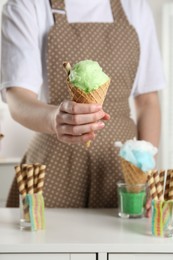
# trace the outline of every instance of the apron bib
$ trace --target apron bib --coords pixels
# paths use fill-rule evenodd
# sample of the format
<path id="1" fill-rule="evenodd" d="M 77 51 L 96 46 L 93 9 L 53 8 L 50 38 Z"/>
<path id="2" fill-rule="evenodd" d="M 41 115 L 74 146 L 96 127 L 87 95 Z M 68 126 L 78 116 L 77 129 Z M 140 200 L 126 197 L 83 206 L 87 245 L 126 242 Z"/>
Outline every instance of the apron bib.
<path id="1" fill-rule="evenodd" d="M 111 77 L 111 83 L 103 106 L 105 111 L 111 115 L 110 121 L 106 123 L 105 128 L 99 132 L 96 138 L 92 143 L 90 148 L 86 149 L 83 145 L 70 145 L 59 142 L 55 135 L 41 134 L 36 134 L 29 148 L 21 163 L 34 163 L 38 162 L 47 165 L 44 193 L 46 207 L 74 207 L 107 208 L 117 207 L 118 200 L 116 182 L 122 179 L 121 167 L 118 158 L 118 151 L 114 146 L 115 141 L 121 141 L 123 142 L 136 136 L 136 127 L 130 116 L 129 101 L 128 101 L 137 71 L 140 53 L 138 36 L 135 30 L 129 23 L 122 6 L 120 0 L 111 0 L 111 4 L 114 21 L 113 23 L 68 23 L 66 15 L 54 13 L 55 23 L 48 34 L 47 68 L 49 91 L 49 104 L 58 105 L 69 96 L 65 81 L 66 76 L 62 65 L 63 61 L 68 61 L 73 64 L 86 59 L 90 59 L 98 62 L 103 69 L 103 71 Z M 14 181 L 9 196 L 7 206 L 13 207 L 18 205 L 18 195 L 16 182 Z M 60 0 L 52 0 L 52 9 L 64 9 L 64 1 Z"/>

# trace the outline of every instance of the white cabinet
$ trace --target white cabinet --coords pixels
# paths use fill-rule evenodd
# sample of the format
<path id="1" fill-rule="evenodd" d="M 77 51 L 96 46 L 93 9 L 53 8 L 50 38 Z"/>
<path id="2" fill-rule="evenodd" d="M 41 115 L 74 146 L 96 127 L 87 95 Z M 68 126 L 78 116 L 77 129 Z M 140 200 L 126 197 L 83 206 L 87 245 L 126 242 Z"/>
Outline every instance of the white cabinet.
<path id="1" fill-rule="evenodd" d="M 172 260 L 173 258 L 173 254 L 144 254 L 140 255 L 135 255 L 135 256 L 134 260 L 147 260 L 145 259 L 150 260 L 154 260 L 152 259 L 161 260 L 166 260 L 164 259 L 168 260 Z"/>
<path id="2" fill-rule="evenodd" d="M 134 255 L 126 254 L 109 254 L 108 260 L 134 260 Z"/>
<path id="3" fill-rule="evenodd" d="M 83 209 L 61 208 L 57 209 L 53 208 L 46 208 L 45 212 L 46 220 L 46 230 L 35 232 L 22 231 L 18 229 L 19 215 L 19 209 L 0 208 L 0 260 L 87 260 L 169 260 L 173 260 L 173 240 L 170 238 L 158 238 L 151 235 L 151 219 L 144 218 L 142 219 L 123 219 L 116 217 L 116 213 L 115 209 Z"/>
<path id="4" fill-rule="evenodd" d="M 89 254 L 85 253 L 87 254 L 71 254 L 71 256 L 70 260 L 96 260 L 96 254 Z"/>
<path id="5" fill-rule="evenodd" d="M 68 254 L 3 254 L 1 255 L 0 253 L 0 260 L 29 260 L 33 259 L 31 260 L 70 260 L 70 255 Z"/>
<path id="6" fill-rule="evenodd" d="M 50 254 L 44 253 L 46 254 L 42 254 L 36 253 L 38 254 L 0 254 L 0 260 L 32 260 L 30 259 L 35 260 L 96 260 L 96 254 L 88 254 L 90 253 L 82 254 Z"/>
<path id="7" fill-rule="evenodd" d="M 150 260 L 172 260 L 173 258 L 173 254 L 109 254 L 108 260 L 147 260 L 145 259 Z"/>

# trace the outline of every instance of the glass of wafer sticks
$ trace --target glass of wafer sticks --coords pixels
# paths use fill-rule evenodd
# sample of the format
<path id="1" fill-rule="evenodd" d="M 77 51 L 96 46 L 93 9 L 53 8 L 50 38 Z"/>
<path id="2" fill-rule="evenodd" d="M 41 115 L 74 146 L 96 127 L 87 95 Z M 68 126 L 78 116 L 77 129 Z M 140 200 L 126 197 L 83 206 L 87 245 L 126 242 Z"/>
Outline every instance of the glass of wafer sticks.
<path id="1" fill-rule="evenodd" d="M 44 184 L 46 166 L 38 163 L 34 163 L 36 164 L 23 164 L 16 166 L 15 167 L 16 177 L 19 193 L 20 213 L 20 229 L 31 229 L 31 222 L 30 215 L 29 206 L 26 199 L 28 195 L 34 196 L 37 195 L 42 195 Z M 43 223 L 41 223 L 41 226 L 43 226 Z M 36 228 L 39 229 L 39 226 Z"/>
<path id="2" fill-rule="evenodd" d="M 173 235 L 173 170 L 165 170 L 161 171 L 155 170 L 153 170 L 148 172 L 148 185 L 150 193 L 150 195 L 152 199 L 152 217 L 151 219 L 152 223 L 151 227 L 152 235 L 160 237 L 172 237 Z"/>

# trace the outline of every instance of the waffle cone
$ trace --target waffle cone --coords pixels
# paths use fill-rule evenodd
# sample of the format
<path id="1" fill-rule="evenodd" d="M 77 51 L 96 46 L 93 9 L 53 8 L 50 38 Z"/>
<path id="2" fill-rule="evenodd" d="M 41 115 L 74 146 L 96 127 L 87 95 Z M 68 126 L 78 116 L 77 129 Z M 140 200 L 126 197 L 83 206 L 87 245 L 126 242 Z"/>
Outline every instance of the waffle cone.
<path id="1" fill-rule="evenodd" d="M 121 160 L 122 171 L 123 173 L 124 179 L 126 184 L 131 185 L 128 187 L 128 191 L 131 192 L 136 193 L 141 191 L 140 183 L 141 184 L 145 184 L 147 180 L 147 174 L 145 173 L 140 169 L 128 161 L 123 159 L 124 158 L 120 158 Z M 135 186 L 138 184 L 139 184 L 139 186 Z"/>
<path id="2" fill-rule="evenodd" d="M 78 88 L 69 81 L 69 77 L 68 77 L 66 82 L 72 100 L 77 103 L 92 104 L 100 104 L 102 105 L 105 99 L 110 83 L 110 79 L 105 83 L 99 87 L 99 88 L 88 93 L 84 92 L 84 91 Z M 71 66 L 69 62 L 64 62 L 63 65 L 64 69 L 65 69 L 68 76 L 69 76 L 71 70 Z M 89 141 L 85 144 L 88 149 L 90 147 L 91 141 Z"/>
<path id="3" fill-rule="evenodd" d="M 97 89 L 91 92 L 87 93 L 76 87 L 67 80 L 67 84 L 70 95 L 73 101 L 77 102 L 78 103 L 95 104 L 103 104 L 104 100 L 105 100 L 106 94 L 110 84 L 110 80 L 109 80 L 105 83 L 102 85 Z"/>

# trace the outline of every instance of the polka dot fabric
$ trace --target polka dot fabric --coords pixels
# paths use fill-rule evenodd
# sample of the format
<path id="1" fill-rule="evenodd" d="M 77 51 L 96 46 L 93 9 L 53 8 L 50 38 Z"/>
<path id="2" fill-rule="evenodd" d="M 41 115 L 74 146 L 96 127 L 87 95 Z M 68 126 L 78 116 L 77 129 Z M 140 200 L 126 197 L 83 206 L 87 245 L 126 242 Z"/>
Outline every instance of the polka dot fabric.
<path id="1" fill-rule="evenodd" d="M 59 142 L 55 135 L 39 134 L 36 135 L 23 159 L 23 163 L 33 163 L 38 162 L 47 165 L 47 170 L 44 191 L 45 202 L 47 207 L 85 207 L 96 208 L 117 207 L 117 193 L 116 182 L 122 179 L 120 164 L 118 158 L 118 151 L 114 146 L 115 141 L 121 141 L 123 142 L 136 136 L 136 127 L 130 116 L 128 100 L 137 70 L 140 54 L 138 37 L 136 32 L 133 27 L 129 24 L 119 0 L 112 0 L 111 2 L 113 15 L 115 20 L 114 23 L 75 23 L 69 24 L 65 15 L 61 14 L 55 14 L 55 23 L 48 35 L 47 68 L 49 87 L 49 103 L 57 106 L 65 99 L 70 98 L 68 92 L 66 85 L 66 76 L 62 65 L 63 61 L 68 61 L 73 64 L 85 59 L 91 59 L 97 61 L 103 69 L 111 78 L 111 83 L 104 104 L 104 110 L 111 115 L 111 120 L 107 122 L 105 128 L 98 133 L 96 140 L 93 141 L 91 147 L 87 150 L 84 145 L 69 145 Z M 16 181 L 12 186 L 7 205 L 13 207 L 18 205 L 18 199 Z M 51 6 L 55 9 L 63 9 L 63 0 L 53 0 Z"/>

